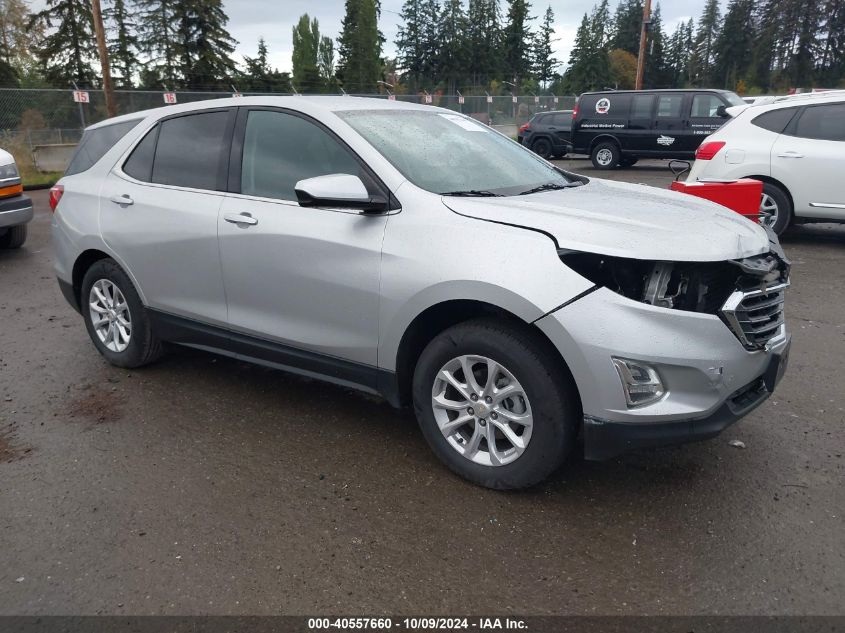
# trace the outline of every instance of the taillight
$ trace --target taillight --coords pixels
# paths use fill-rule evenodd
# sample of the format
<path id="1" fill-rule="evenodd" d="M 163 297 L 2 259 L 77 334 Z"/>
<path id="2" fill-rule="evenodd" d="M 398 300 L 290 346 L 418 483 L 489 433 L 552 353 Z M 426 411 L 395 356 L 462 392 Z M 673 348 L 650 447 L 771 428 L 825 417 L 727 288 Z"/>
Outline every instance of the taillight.
<path id="1" fill-rule="evenodd" d="M 523 133 L 530 129 L 530 122 L 528 122 L 519 127 L 519 133 Z"/>
<path id="2" fill-rule="evenodd" d="M 64 191 L 64 185 L 55 185 L 50 189 L 49 196 L 49 204 L 51 212 L 55 212 L 57 206 L 63 195 Z"/>
<path id="3" fill-rule="evenodd" d="M 579 108 L 580 107 L 576 104 L 573 109 L 572 115 L 572 119 L 575 120 L 578 114 Z"/>
<path id="4" fill-rule="evenodd" d="M 709 160 L 713 158 L 726 143 L 721 141 L 710 141 L 702 144 L 696 151 L 695 156 L 696 160 Z"/>

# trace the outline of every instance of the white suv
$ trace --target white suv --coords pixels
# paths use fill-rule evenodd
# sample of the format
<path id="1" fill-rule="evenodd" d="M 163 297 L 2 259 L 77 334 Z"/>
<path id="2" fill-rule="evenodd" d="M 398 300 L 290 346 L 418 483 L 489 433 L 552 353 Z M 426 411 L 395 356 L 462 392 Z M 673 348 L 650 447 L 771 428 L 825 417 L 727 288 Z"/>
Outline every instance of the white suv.
<path id="1" fill-rule="evenodd" d="M 732 120 L 706 139 L 699 148 L 688 181 L 750 177 L 763 181 L 764 185 L 760 211 L 767 214 L 764 220 L 780 235 L 792 222 L 845 222 L 845 184 L 842 177 L 845 172 L 845 95 L 840 94 L 802 99 L 798 97 L 761 106 L 750 106 L 738 112 Z"/>

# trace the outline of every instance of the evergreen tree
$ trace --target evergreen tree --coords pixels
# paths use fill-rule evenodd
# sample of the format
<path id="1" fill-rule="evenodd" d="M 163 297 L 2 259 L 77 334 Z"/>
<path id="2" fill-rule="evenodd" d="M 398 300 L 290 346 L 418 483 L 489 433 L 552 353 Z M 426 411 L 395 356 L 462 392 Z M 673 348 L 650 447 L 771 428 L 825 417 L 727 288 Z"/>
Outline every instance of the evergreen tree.
<path id="1" fill-rule="evenodd" d="M 338 39 L 339 57 L 337 75 L 344 87 L 349 91 L 371 93 L 376 91 L 381 72 L 381 35 L 377 25 L 378 9 L 375 0 L 346 0 L 345 9 L 341 33 Z"/>
<path id="2" fill-rule="evenodd" d="M 175 49 L 179 64 L 178 71 L 183 86 L 194 89 L 210 89 L 228 85 L 236 72 L 235 65 L 231 58 L 236 42 L 230 35 L 226 29 L 228 18 L 222 7 L 222 0 L 180 0 L 176 7 L 175 17 L 177 22 L 177 43 Z"/>
<path id="3" fill-rule="evenodd" d="M 751 67 L 755 39 L 754 6 L 754 0 L 731 0 L 726 13 L 722 29 L 715 43 L 715 52 L 714 71 L 715 85 L 732 90 L 736 88 L 738 82 L 746 77 Z"/>
<path id="4" fill-rule="evenodd" d="M 574 46 L 572 50 L 564 84 L 569 91 L 579 94 L 585 91 L 605 88 L 612 83 L 608 46 L 610 39 L 608 0 L 602 0 L 593 10 L 589 17 L 585 14 L 577 31 Z"/>
<path id="5" fill-rule="evenodd" d="M 318 66 L 320 38 L 318 19 L 310 19 L 307 13 L 301 16 L 298 22 L 293 28 L 292 74 L 294 83 L 298 90 L 305 92 L 313 92 L 319 90 L 322 86 Z"/>
<path id="6" fill-rule="evenodd" d="M 112 77 L 116 88 L 131 88 L 133 84 L 133 76 L 139 64 L 136 52 L 138 48 L 138 39 L 136 35 L 136 26 L 131 0 L 112 0 L 110 4 L 106 6 L 103 12 L 107 31 L 107 47 L 111 63 Z"/>
<path id="7" fill-rule="evenodd" d="M 710 87 L 714 82 L 714 62 L 715 46 L 720 30 L 720 17 L 719 0 L 706 0 L 705 6 L 698 25 L 695 40 L 694 51 L 690 62 L 693 81 L 697 86 Z"/>
<path id="8" fill-rule="evenodd" d="M 321 82 L 327 89 L 331 90 L 335 85 L 335 80 L 334 76 L 335 70 L 334 47 L 334 42 L 330 37 L 322 36 L 318 48 L 318 69 Z"/>
<path id="9" fill-rule="evenodd" d="M 627 51 L 634 55 L 638 55 L 644 8 L 643 0 L 621 0 L 615 11 L 613 22 L 613 32 L 609 45 L 611 49 L 619 49 Z"/>
<path id="10" fill-rule="evenodd" d="M 438 29 L 440 36 L 440 43 L 436 59 L 437 73 L 441 81 L 445 81 L 447 94 L 454 94 L 466 68 L 467 54 L 465 35 L 467 26 L 466 17 L 463 11 L 461 0 L 445 0 L 439 20 Z"/>
<path id="11" fill-rule="evenodd" d="M 502 38 L 500 13 L 498 0 L 469 0 L 467 36 L 468 48 L 468 64 L 467 69 L 475 85 L 482 84 L 487 85 L 493 79 L 500 75 L 502 66 L 501 45 Z"/>
<path id="12" fill-rule="evenodd" d="M 822 36 L 819 70 L 819 74 L 822 85 L 833 86 L 845 86 L 845 34 L 845 0 L 825 0 L 823 7 L 823 14 L 827 17 L 825 27 Z"/>
<path id="13" fill-rule="evenodd" d="M 666 66 L 667 82 L 670 87 L 677 88 L 683 88 L 687 84 L 689 56 L 688 33 L 688 23 L 682 23 L 677 26 L 675 31 L 670 39 L 666 54 Z"/>
<path id="14" fill-rule="evenodd" d="M 172 89 L 179 82 L 179 74 L 177 65 L 178 51 L 176 28 L 176 10 L 181 0 L 137 0 L 138 14 L 138 34 L 141 52 L 148 59 L 141 73 L 141 86 L 148 88 L 159 88 L 165 85 Z"/>
<path id="15" fill-rule="evenodd" d="M 542 84 L 544 88 L 551 82 L 561 62 L 554 57 L 552 46 L 554 31 L 554 14 L 550 4 L 544 15 L 535 38 L 533 56 L 533 68 L 535 76 Z"/>
<path id="16" fill-rule="evenodd" d="M 47 0 L 45 9 L 31 16 L 32 23 L 37 29 L 40 24 L 49 33 L 37 48 L 36 54 L 45 76 L 50 83 L 58 87 L 66 87 L 71 81 L 76 82 L 81 88 L 93 85 L 96 76 L 91 63 L 97 58 L 96 46 L 93 31 L 93 20 L 90 5 L 86 0 Z"/>
<path id="17" fill-rule="evenodd" d="M 507 18 L 503 30 L 503 51 L 504 55 L 503 64 L 505 75 L 508 81 L 515 83 L 518 91 L 522 79 L 530 74 L 532 62 L 531 42 L 533 38 L 528 24 L 532 18 L 530 16 L 530 3 L 526 0 L 508 0 Z"/>
<path id="18" fill-rule="evenodd" d="M 663 88 L 672 87 L 672 81 L 668 69 L 665 54 L 666 42 L 662 22 L 661 10 L 659 2 L 652 13 L 647 35 L 646 58 L 643 84 L 643 88 Z"/>
<path id="19" fill-rule="evenodd" d="M 15 75 L 25 74 L 28 68 L 33 65 L 35 49 L 44 37 L 44 26 L 42 22 L 32 23 L 29 7 L 24 0 L 0 0 L 0 60 L 11 66 Z"/>
<path id="20" fill-rule="evenodd" d="M 406 72 L 411 83 L 411 92 L 417 92 L 420 88 L 425 71 L 429 65 L 428 56 L 429 49 L 427 40 L 428 32 L 424 0 L 406 0 L 401 11 L 402 24 L 399 28 L 395 42 L 398 56 L 398 61 L 402 68 Z"/>
<path id="21" fill-rule="evenodd" d="M 288 92 L 290 88 L 290 75 L 271 68 L 268 59 L 269 55 L 266 43 L 263 38 L 259 38 L 257 55 L 253 57 L 244 56 L 245 71 L 239 79 L 240 85 L 245 91 L 266 92 Z"/>

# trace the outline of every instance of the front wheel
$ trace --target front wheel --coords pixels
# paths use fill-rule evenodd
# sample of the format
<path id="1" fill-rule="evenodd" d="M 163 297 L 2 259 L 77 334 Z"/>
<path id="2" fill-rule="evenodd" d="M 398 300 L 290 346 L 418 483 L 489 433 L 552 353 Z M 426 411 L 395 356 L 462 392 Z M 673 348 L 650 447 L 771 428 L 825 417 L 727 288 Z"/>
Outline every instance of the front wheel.
<path id="1" fill-rule="evenodd" d="M 777 235 L 781 235 L 791 223 L 793 211 L 791 202 L 788 195 L 778 186 L 772 183 L 764 182 L 759 210 L 761 223 L 772 229 Z"/>
<path id="2" fill-rule="evenodd" d="M 430 342 L 419 358 L 413 380 L 413 395 L 415 411 L 424 436 L 435 453 L 454 472 L 475 483 L 494 489 L 524 488 L 540 482 L 560 466 L 572 449 L 579 418 L 580 405 L 573 382 L 560 359 L 550 352 L 536 333 L 493 320 L 484 319 L 462 323 L 446 330 Z"/>
<path id="3" fill-rule="evenodd" d="M 96 262 L 90 267 L 83 278 L 80 300 L 84 320 L 90 337 L 96 348 L 110 363 L 119 367 L 134 368 L 151 363 L 161 355 L 162 349 L 161 343 L 153 333 L 150 321 L 142 302 L 129 277 L 113 259 L 104 259 Z"/>
<path id="4" fill-rule="evenodd" d="M 614 169 L 619 164 L 620 158 L 620 151 L 617 145 L 612 142 L 601 142 L 595 146 L 591 154 L 591 159 L 593 164 L 596 169 L 605 170 Z"/>

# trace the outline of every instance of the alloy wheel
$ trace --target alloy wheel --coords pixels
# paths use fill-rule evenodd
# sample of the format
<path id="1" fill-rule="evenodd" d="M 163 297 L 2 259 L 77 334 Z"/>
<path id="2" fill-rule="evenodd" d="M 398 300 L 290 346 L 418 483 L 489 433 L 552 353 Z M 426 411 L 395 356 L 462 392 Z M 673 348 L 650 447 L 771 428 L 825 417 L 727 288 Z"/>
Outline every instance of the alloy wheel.
<path id="1" fill-rule="evenodd" d="M 118 287 L 111 281 L 107 279 L 99 279 L 91 288 L 89 295 L 89 309 L 92 326 L 98 338 L 106 348 L 113 352 L 122 352 L 128 347 L 132 331 L 131 316 L 126 299 Z"/>
<path id="2" fill-rule="evenodd" d="M 447 362 L 436 375 L 432 389 L 432 408 L 437 425 L 451 447 L 465 458 L 475 463 L 488 466 L 502 466 L 513 462 L 523 454 L 531 438 L 533 426 L 533 417 L 530 404 L 524 389 L 512 373 L 495 360 L 483 356 L 463 355 Z"/>
<path id="3" fill-rule="evenodd" d="M 759 211 L 762 223 L 771 228 L 776 224 L 778 217 L 778 206 L 776 201 L 772 197 L 765 193 L 762 193 Z"/>
<path id="4" fill-rule="evenodd" d="M 611 164 L 613 158 L 613 154 L 611 150 L 606 148 L 603 148 L 597 152 L 596 157 L 598 163 L 603 166 L 607 166 Z"/>

